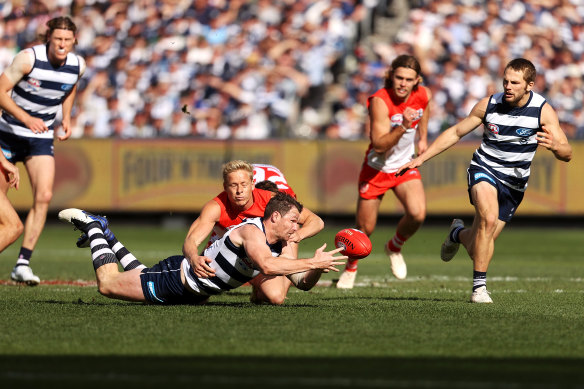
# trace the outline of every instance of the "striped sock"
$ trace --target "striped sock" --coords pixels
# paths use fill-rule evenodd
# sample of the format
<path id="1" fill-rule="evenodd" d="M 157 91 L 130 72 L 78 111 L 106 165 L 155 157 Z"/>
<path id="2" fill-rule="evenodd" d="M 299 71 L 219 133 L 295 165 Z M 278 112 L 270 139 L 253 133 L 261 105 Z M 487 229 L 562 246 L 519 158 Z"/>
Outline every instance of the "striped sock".
<path id="1" fill-rule="evenodd" d="M 403 245 L 407 240 L 408 239 L 402 236 L 397 232 L 396 232 L 394 236 L 388 243 L 388 247 L 390 251 L 395 252 L 400 252 Z"/>
<path id="2" fill-rule="evenodd" d="M 94 270 L 96 270 L 100 267 L 106 264 L 113 263 L 117 263 L 116 256 L 110 248 L 103 234 L 103 231 L 98 227 L 92 227 L 87 233 L 90 240 L 91 253 L 92 255 Z"/>
<path id="3" fill-rule="evenodd" d="M 461 226 L 452 230 L 450 233 L 449 239 L 453 242 L 456 243 L 461 243 L 459 235 L 460 233 L 460 232 L 465 228 Z"/>
<path id="4" fill-rule="evenodd" d="M 359 260 L 355 259 L 357 260 L 348 259 L 346 264 L 345 271 L 352 272 L 356 272 L 358 267 L 358 264 Z"/>
<path id="5" fill-rule="evenodd" d="M 117 240 L 117 238 L 113 237 L 114 238 L 108 241 L 111 248 L 125 271 L 131 270 L 137 268 L 142 269 L 147 267 L 139 261 L 122 243 Z"/>
<path id="6" fill-rule="evenodd" d="M 487 273 L 485 272 L 480 272 L 475 270 L 474 272 L 473 270 L 473 291 L 483 286 L 486 286 Z"/>
<path id="7" fill-rule="evenodd" d="M 22 266 L 29 266 L 30 264 L 30 259 L 32 255 L 32 250 L 27 249 L 23 247 L 21 247 L 20 251 L 15 267 Z"/>

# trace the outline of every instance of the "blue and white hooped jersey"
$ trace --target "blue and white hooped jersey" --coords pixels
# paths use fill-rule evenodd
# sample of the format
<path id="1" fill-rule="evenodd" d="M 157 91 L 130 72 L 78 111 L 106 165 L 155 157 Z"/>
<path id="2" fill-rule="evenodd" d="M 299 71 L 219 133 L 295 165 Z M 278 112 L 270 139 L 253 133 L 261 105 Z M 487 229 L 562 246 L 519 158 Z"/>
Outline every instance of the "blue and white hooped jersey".
<path id="1" fill-rule="evenodd" d="M 55 68 L 47 59 L 47 45 L 38 45 L 25 50 L 31 50 L 34 55 L 34 62 L 31 72 L 23 77 L 13 88 L 11 96 L 14 102 L 32 116 L 42 119 L 50 130 L 46 132 L 35 134 L 17 119 L 5 112 L 0 116 L 0 130 L 24 137 L 53 138 L 53 125 L 57 114 L 63 101 L 68 95 L 80 78 L 80 61 L 77 55 L 73 53 L 68 53 L 65 65 Z"/>
<path id="2" fill-rule="evenodd" d="M 265 234 L 264 227 L 261 218 L 251 218 L 243 220 L 243 222 L 228 229 L 221 239 L 216 240 L 212 245 L 205 249 L 204 255 L 212 259 L 212 262 L 208 265 L 215 270 L 215 276 L 207 279 L 197 277 L 190 265 L 189 260 L 185 258 L 181 264 L 186 281 L 193 292 L 200 295 L 213 295 L 234 289 L 251 280 L 260 273 L 259 271 L 249 259 L 243 247 L 236 247 L 231 241 L 229 235 L 236 229 L 245 225 L 251 224 L 257 227 Z M 282 250 L 282 241 L 269 246 L 273 256 L 276 257 L 280 255 Z"/>
<path id="3" fill-rule="evenodd" d="M 485 128 L 481 145 L 473 155 L 471 165 L 479 166 L 485 169 L 506 186 L 519 191 L 525 191 L 530 174 L 530 167 L 538 146 L 535 134 L 540 130 L 541 123 L 540 119 L 542 107 L 546 102 L 545 97 L 530 91 L 530 97 L 527 103 L 521 107 L 512 107 L 503 101 L 504 93 L 499 93 L 491 96 L 487 108 L 483 122 Z"/>

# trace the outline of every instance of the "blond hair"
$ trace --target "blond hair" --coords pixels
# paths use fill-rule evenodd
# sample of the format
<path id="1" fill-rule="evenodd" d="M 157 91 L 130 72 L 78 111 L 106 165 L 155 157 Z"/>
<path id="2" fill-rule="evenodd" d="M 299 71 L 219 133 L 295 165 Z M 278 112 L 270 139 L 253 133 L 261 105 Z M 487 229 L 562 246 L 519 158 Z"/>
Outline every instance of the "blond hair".
<path id="1" fill-rule="evenodd" d="M 234 160 L 224 164 L 222 169 L 222 173 L 224 182 L 227 182 L 227 177 L 230 173 L 241 170 L 248 172 L 251 180 L 253 181 L 253 168 L 252 164 L 242 160 Z"/>

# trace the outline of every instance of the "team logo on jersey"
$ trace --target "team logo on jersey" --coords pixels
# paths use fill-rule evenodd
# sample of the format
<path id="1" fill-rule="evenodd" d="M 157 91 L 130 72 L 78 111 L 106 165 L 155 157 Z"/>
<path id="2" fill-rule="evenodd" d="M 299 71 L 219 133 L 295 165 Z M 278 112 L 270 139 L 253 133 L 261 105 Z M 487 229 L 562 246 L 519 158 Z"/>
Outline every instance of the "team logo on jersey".
<path id="1" fill-rule="evenodd" d="M 391 125 L 392 128 L 398 126 L 402 124 L 403 120 L 403 115 L 401 114 L 395 114 L 390 117 Z"/>
<path id="2" fill-rule="evenodd" d="M 28 85 L 34 88 L 39 88 L 41 85 L 41 81 L 37 79 L 31 78 L 30 77 L 27 81 Z"/>
<path id="3" fill-rule="evenodd" d="M 64 91 L 68 91 L 72 89 L 73 87 L 73 85 L 71 84 L 63 84 L 60 89 Z"/>
<path id="4" fill-rule="evenodd" d="M 531 129 L 524 128 L 520 128 L 516 130 L 517 135 L 524 137 L 527 137 L 533 134 L 534 131 Z"/>
<path id="5" fill-rule="evenodd" d="M 369 188 L 369 184 L 366 182 L 361 182 L 359 186 L 359 192 L 361 193 L 365 193 L 367 192 Z"/>
<path id="6" fill-rule="evenodd" d="M 487 127 L 490 133 L 495 134 L 495 135 L 499 134 L 499 127 L 497 125 L 490 123 L 489 123 Z"/>

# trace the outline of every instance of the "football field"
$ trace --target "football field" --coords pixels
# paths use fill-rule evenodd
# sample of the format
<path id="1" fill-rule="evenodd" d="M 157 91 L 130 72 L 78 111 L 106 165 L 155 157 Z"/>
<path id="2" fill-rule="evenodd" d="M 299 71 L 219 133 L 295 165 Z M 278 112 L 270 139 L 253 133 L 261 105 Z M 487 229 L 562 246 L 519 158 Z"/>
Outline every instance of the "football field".
<path id="1" fill-rule="evenodd" d="M 88 249 L 77 249 L 74 243 L 78 233 L 66 225 L 48 225 L 34 254 L 31 266 L 44 282 L 36 287 L 20 286 L 8 281 L 20 241 L 0 255 L 0 384 L 2 388 L 172 387 L 211 388 L 243 387 L 306 388 L 584 388 L 584 228 L 533 228 L 508 226 L 499 238 L 488 274 L 488 286 L 495 304 L 469 304 L 472 281 L 472 264 L 463 248 L 449 264 L 439 260 L 439 247 L 448 229 L 448 223 L 444 227 L 424 226 L 404 247 L 403 253 L 408 265 L 408 279 L 399 282 L 392 275 L 382 246 L 394 230 L 394 226 L 380 225 L 372 237 L 373 253 L 360 262 L 356 288 L 338 291 L 333 284 L 339 273 L 324 274 L 321 283 L 309 293 L 292 289 L 284 306 L 256 306 L 249 303 L 250 287 L 243 287 L 225 295 L 213 297 L 206 306 L 151 306 L 107 299 L 98 294 Z M 187 229 L 167 229 L 146 225 L 115 225 L 111 225 L 118 238 L 147 266 L 179 252 Z M 308 256 L 325 241 L 332 248 L 334 233 L 344 226 L 329 226 L 323 232 L 301 244 L 301 255 Z"/>

